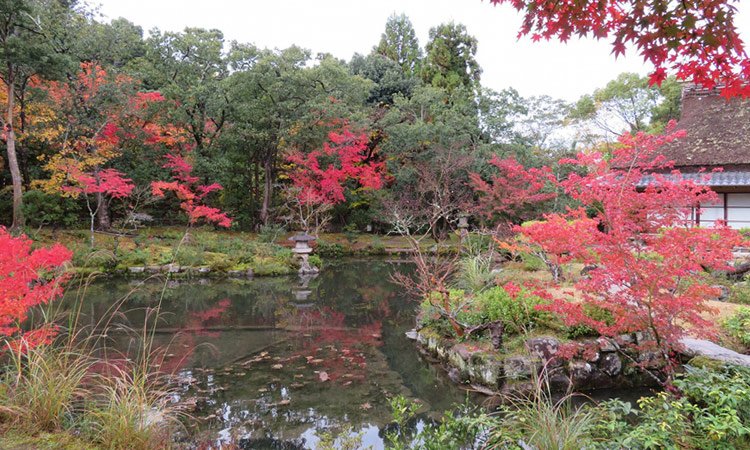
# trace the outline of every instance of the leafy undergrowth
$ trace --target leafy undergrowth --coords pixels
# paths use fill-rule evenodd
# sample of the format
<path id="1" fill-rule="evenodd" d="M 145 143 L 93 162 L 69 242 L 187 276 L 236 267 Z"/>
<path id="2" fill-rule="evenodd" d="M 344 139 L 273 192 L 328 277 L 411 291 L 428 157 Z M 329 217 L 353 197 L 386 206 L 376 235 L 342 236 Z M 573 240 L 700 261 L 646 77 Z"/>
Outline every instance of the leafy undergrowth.
<path id="1" fill-rule="evenodd" d="M 58 241 L 74 252 L 73 261 L 74 270 L 80 274 L 98 273 L 129 273 L 129 267 L 163 266 L 169 264 L 176 264 L 185 268 L 208 268 L 213 274 L 252 269 L 255 276 L 275 276 L 295 273 L 297 266 L 290 250 L 292 243 L 287 239 L 292 235 L 282 230 L 272 234 L 215 230 L 209 227 L 195 228 L 189 232 L 189 239 L 183 240 L 185 228 L 175 227 L 155 227 L 140 229 L 135 236 L 119 236 L 101 233 L 95 234 L 95 249 L 90 248 L 88 230 L 54 230 L 50 229 L 30 230 L 30 236 L 41 246 Z M 333 258 L 356 255 L 382 255 L 403 253 L 408 250 L 408 242 L 402 236 L 388 236 L 350 232 L 335 234 L 322 234 L 315 244 L 317 254 L 324 258 Z M 431 240 L 423 244 L 426 251 L 453 251 L 458 242 L 457 236 L 452 236 L 449 240 L 438 247 Z"/>
<path id="2" fill-rule="evenodd" d="M 515 399 L 500 407 L 501 414 L 489 414 L 480 410 L 463 408 L 456 414 L 448 413 L 436 424 L 427 424 L 420 430 L 411 430 L 404 425 L 415 416 L 415 410 L 405 400 L 396 398 L 392 403 L 394 425 L 386 435 L 387 448 L 396 449 L 418 448 L 423 449 L 444 448 L 561 449 L 685 449 L 737 449 L 750 447 L 750 400 L 747 394 L 750 387 L 750 372 L 743 368 L 733 367 L 718 367 L 713 369 L 688 367 L 685 373 L 676 378 L 674 391 L 666 391 L 637 399 L 637 407 L 631 403 L 615 399 L 599 403 L 576 404 L 571 395 L 553 398 L 543 384 L 539 383 L 532 395 Z"/>

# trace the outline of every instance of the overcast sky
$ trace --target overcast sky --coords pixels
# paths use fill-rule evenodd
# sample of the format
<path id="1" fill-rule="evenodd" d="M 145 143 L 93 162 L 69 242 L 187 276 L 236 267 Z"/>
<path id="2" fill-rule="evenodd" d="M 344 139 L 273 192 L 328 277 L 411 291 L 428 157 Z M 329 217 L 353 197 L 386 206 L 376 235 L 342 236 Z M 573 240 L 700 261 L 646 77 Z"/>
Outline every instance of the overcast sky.
<path id="1" fill-rule="evenodd" d="M 608 42 L 588 40 L 575 40 L 565 44 L 554 42 L 532 43 L 528 38 L 516 39 L 522 17 L 508 5 L 494 7 L 486 0 L 302 0 L 253 1 L 249 0 L 100 0 L 102 13 L 109 18 L 124 17 L 148 30 L 154 27 L 178 32 L 188 26 L 221 29 L 226 39 L 252 43 L 260 47 L 281 48 L 296 44 L 315 52 L 328 52 L 347 61 L 356 52 L 367 54 L 378 41 L 388 16 L 394 13 L 405 13 L 413 23 L 422 46 L 426 44 L 429 28 L 443 22 L 453 21 L 463 23 L 479 41 L 477 58 L 483 70 L 482 81 L 484 85 L 499 90 L 512 86 L 525 96 L 545 94 L 568 100 L 574 100 L 613 79 L 621 72 L 630 71 L 646 74 L 651 69 L 635 54 L 615 60 Z M 739 28 L 746 41 L 750 41 L 750 0 L 741 0 L 739 8 Z"/>

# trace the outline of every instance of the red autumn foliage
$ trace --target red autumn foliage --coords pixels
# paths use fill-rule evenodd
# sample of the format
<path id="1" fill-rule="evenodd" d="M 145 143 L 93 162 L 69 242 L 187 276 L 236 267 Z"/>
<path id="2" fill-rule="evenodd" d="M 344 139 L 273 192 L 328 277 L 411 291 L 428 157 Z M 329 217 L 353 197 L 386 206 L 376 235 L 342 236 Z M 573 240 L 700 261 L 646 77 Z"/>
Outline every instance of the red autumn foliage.
<path id="1" fill-rule="evenodd" d="M 203 204 L 205 197 L 211 193 L 222 189 L 222 186 L 217 183 L 206 185 L 199 184 L 200 179 L 192 174 L 193 167 L 185 158 L 176 154 L 166 155 L 168 161 L 163 167 L 170 169 L 174 181 L 169 182 L 163 181 L 155 181 L 151 183 L 153 196 L 164 197 L 168 191 L 172 191 L 181 202 L 180 206 L 188 216 L 189 224 L 193 225 L 201 220 L 226 228 L 231 226 L 232 220 L 220 209 Z"/>
<path id="2" fill-rule="evenodd" d="M 716 193 L 683 177 L 655 153 L 659 146 L 678 137 L 679 132 L 657 137 L 641 133 L 621 136 L 619 146 L 609 159 L 598 153 L 581 154 L 568 162 L 588 168 L 586 175 L 573 174 L 561 183 L 567 193 L 581 204 L 581 209 L 548 216 L 545 222 L 518 229 L 529 241 L 568 259 L 573 258 L 594 268 L 575 284 L 584 302 L 574 302 L 559 297 L 544 308 L 557 313 L 567 325 L 588 325 L 605 337 L 615 338 L 624 333 L 642 332 L 644 337 L 639 343 L 639 349 L 653 351 L 666 358 L 680 348 L 680 341 L 689 327 L 692 333 L 706 333 L 712 325 L 700 315 L 709 310 L 707 301 L 718 293 L 702 276 L 705 271 L 727 269 L 734 247 L 742 243 L 741 234 L 718 222 L 715 228 L 692 227 L 688 220 L 692 208 L 716 198 Z M 598 320 L 588 316 L 584 305 L 597 307 L 611 314 L 610 320 Z M 584 219 L 584 207 L 593 219 Z"/>
<path id="3" fill-rule="evenodd" d="M 132 192 L 134 186 L 131 179 L 127 178 L 119 171 L 115 169 L 105 169 L 97 171 L 87 172 L 83 172 L 76 166 L 66 169 L 70 180 L 76 183 L 62 186 L 63 191 L 77 195 L 82 194 L 87 195 L 100 193 L 112 198 L 116 199 L 128 197 Z"/>
<path id="4" fill-rule="evenodd" d="M 486 181 L 477 173 L 470 173 L 470 181 L 473 188 L 479 195 L 476 211 L 487 218 L 504 222 L 516 223 L 530 218 L 532 207 L 540 203 L 554 198 L 556 194 L 545 189 L 556 180 L 548 167 L 527 169 L 513 158 L 501 159 L 494 155 L 489 163 L 498 169 L 498 173 L 492 177 L 490 181 Z"/>
<path id="5" fill-rule="evenodd" d="M 328 135 L 328 142 L 324 143 L 322 148 L 305 154 L 299 151 L 292 152 L 286 159 L 295 166 L 289 175 L 298 192 L 299 201 L 303 203 L 324 204 L 334 205 L 344 201 L 348 182 L 352 181 L 360 188 L 376 190 L 382 188 L 385 164 L 376 160 L 369 146 L 369 140 L 366 133 L 352 133 L 347 126 L 343 125 L 339 131 L 331 131 Z"/>
<path id="6" fill-rule="evenodd" d="M 614 57 L 625 53 L 630 46 L 655 67 L 650 77 L 651 84 L 660 84 L 670 71 L 680 79 L 693 82 L 710 89 L 719 84 L 724 85 L 723 95 L 750 97 L 750 87 L 745 82 L 750 76 L 750 63 L 734 22 L 736 11 L 733 0 L 704 0 L 685 2 L 670 2 L 656 0 L 490 0 L 494 4 L 508 3 L 524 14 L 524 20 L 518 36 L 530 35 L 533 41 L 556 38 L 564 42 L 575 36 L 592 37 L 599 39 L 611 38 Z"/>
<path id="7" fill-rule="evenodd" d="M 0 336 L 9 339 L 23 338 L 23 345 L 35 345 L 49 342 L 54 335 L 54 328 L 46 327 L 24 332 L 21 327 L 28 317 L 28 313 L 31 308 L 53 301 L 62 295 L 62 286 L 67 277 L 58 273 L 58 269 L 72 257 L 72 253 L 62 245 L 56 244 L 49 248 L 40 248 L 32 250 L 32 241 L 24 236 L 14 237 L 4 228 L 0 228 Z"/>

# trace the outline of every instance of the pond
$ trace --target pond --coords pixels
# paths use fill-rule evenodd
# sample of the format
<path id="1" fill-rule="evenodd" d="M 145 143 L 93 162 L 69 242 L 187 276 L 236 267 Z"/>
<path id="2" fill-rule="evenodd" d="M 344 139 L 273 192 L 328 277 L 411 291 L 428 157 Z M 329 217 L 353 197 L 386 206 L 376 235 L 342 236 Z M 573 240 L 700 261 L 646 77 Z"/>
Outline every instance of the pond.
<path id="1" fill-rule="evenodd" d="M 87 288 L 82 306 L 82 319 L 94 325 L 111 316 L 113 302 L 124 299 L 109 333 L 113 348 L 126 350 L 138 347 L 139 330 L 154 307 L 161 306 L 154 336 L 154 347 L 167 348 L 161 370 L 177 373 L 175 400 L 195 405 L 192 415 L 201 420 L 186 446 L 216 447 L 225 442 L 239 442 L 243 448 L 315 448 L 323 431 L 361 433 L 364 445 L 382 449 L 383 429 L 392 420 L 388 399 L 399 394 L 423 404 L 424 417 L 435 416 L 457 404 L 467 402 L 467 393 L 450 382 L 439 367 L 427 363 L 403 333 L 413 327 L 416 304 L 389 278 L 393 270 L 408 270 L 408 264 L 378 260 L 344 260 L 327 266 L 317 277 L 303 281 L 298 277 L 239 280 L 142 281 L 120 280 L 99 280 Z"/>

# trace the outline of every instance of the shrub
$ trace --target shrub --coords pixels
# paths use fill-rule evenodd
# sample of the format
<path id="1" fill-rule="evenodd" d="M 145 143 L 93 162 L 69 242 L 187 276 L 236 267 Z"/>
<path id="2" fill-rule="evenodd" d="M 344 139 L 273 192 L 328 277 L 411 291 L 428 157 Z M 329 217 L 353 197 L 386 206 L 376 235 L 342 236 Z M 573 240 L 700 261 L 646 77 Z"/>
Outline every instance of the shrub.
<path id="1" fill-rule="evenodd" d="M 592 432 L 598 443 L 594 448 L 608 449 L 615 448 L 642 448 L 646 449 L 679 448 L 722 449 L 749 448 L 750 442 L 750 370 L 739 367 L 725 367 L 717 371 L 688 367 L 685 374 L 677 377 L 673 384 L 680 392 L 679 396 L 663 391 L 654 397 L 644 397 L 638 400 L 638 409 L 631 408 L 629 404 L 616 400 L 602 403 L 597 410 L 601 418 Z"/>
<path id="2" fill-rule="evenodd" d="M 107 271 L 112 269 L 117 265 L 117 260 L 113 252 L 106 250 L 98 250 L 91 252 L 87 251 L 79 252 L 75 252 L 73 262 L 77 267 L 81 267 Z"/>
<path id="3" fill-rule="evenodd" d="M 493 284 L 495 277 L 493 270 L 493 260 L 491 255 L 479 253 L 462 258 L 459 263 L 456 286 L 469 291 L 478 292 Z"/>
<path id="4" fill-rule="evenodd" d="M 313 266 L 313 267 L 322 268 L 323 261 L 319 255 L 309 255 L 308 260 L 309 264 Z"/>
<path id="5" fill-rule="evenodd" d="M 44 225 L 48 225 L 61 226 L 66 228 L 75 226 L 78 222 L 80 217 L 81 207 L 74 199 L 50 194 L 36 190 L 31 190 L 24 193 L 23 200 L 23 211 L 28 226 L 38 227 Z"/>
<path id="6" fill-rule="evenodd" d="M 730 288 L 730 292 L 728 301 L 734 303 L 745 304 L 750 305 L 750 284 L 744 282 L 735 284 Z"/>
<path id="7" fill-rule="evenodd" d="M 133 266 L 144 265 L 148 263 L 150 256 L 149 250 L 138 248 L 133 250 L 122 254 L 120 259 L 122 264 L 129 266 Z"/>
<path id="8" fill-rule="evenodd" d="M 724 327 L 732 337 L 737 338 L 744 346 L 750 346 L 750 308 L 746 307 L 740 307 L 733 315 L 725 320 L 723 324 Z"/>
<path id="9" fill-rule="evenodd" d="M 543 299 L 522 288 L 515 297 L 511 296 L 505 288 L 497 286 L 476 295 L 475 308 L 479 310 L 485 323 L 500 320 L 504 325 L 506 334 L 514 334 L 527 332 L 544 322 L 549 320 L 549 313 L 537 310 L 536 306 L 545 303 Z"/>
<path id="10" fill-rule="evenodd" d="M 158 448 L 166 448 L 170 447 L 171 430 L 176 424 L 178 413 L 170 401 L 169 389 L 165 390 L 159 381 L 154 377 L 135 369 L 132 373 L 126 370 L 119 370 L 114 374 L 102 378 L 99 395 L 87 410 L 87 418 L 91 422 L 89 434 L 92 440 L 108 448 L 125 448 L 139 450 Z"/>
<path id="11" fill-rule="evenodd" d="M 335 258 L 343 256 L 345 249 L 341 244 L 335 243 L 329 243 L 322 240 L 318 240 L 316 248 L 316 252 L 325 257 L 331 257 Z"/>

